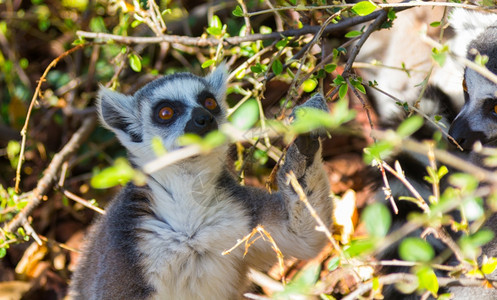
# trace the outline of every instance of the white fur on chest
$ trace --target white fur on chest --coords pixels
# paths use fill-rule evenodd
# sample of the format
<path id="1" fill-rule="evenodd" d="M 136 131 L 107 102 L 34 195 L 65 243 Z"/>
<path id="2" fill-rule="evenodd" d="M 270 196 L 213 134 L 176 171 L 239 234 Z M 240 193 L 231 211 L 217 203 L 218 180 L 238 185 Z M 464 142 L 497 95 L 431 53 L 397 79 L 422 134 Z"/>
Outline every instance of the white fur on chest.
<path id="1" fill-rule="evenodd" d="M 243 248 L 237 249 L 229 255 L 222 256 L 222 252 L 230 248 L 250 231 L 250 219 L 242 205 L 232 199 L 223 191 L 215 188 L 219 167 L 209 170 L 174 170 L 175 177 L 173 183 L 171 174 L 159 174 L 156 181 L 149 184 L 152 190 L 152 208 L 157 218 L 145 216 L 141 226 L 139 249 L 143 256 L 142 262 L 146 279 L 157 290 L 156 299 L 201 299 L 208 295 L 209 299 L 235 299 L 244 285 L 246 269 L 243 259 Z M 158 184 L 167 178 L 168 185 Z M 195 176 L 190 172 L 194 171 Z"/>

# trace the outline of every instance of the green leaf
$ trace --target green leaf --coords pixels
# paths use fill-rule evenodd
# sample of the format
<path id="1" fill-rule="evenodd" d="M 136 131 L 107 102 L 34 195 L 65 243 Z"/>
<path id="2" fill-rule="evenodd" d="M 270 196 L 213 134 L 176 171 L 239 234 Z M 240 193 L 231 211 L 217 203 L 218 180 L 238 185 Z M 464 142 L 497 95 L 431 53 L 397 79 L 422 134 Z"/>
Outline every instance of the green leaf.
<path id="1" fill-rule="evenodd" d="M 206 149 L 212 149 L 217 147 L 223 144 L 226 140 L 226 136 L 221 132 L 217 130 L 215 130 L 208 133 L 203 140 L 202 147 Z"/>
<path id="2" fill-rule="evenodd" d="M 222 34 L 222 29 L 220 28 L 210 27 L 206 30 L 210 35 L 217 36 L 218 36 Z"/>
<path id="3" fill-rule="evenodd" d="M 402 137 L 406 137 L 411 135 L 417 131 L 423 124 L 423 120 L 422 116 L 414 115 L 405 120 L 398 126 L 397 130 L 397 134 Z"/>
<path id="4" fill-rule="evenodd" d="M 474 258 L 480 251 L 479 247 L 486 244 L 493 239 L 494 235 L 492 231 L 488 229 L 482 229 L 472 235 L 468 236 L 466 235 L 461 237 L 458 242 L 464 255 L 469 258 Z"/>
<path id="5" fill-rule="evenodd" d="M 214 59 L 210 59 L 212 60 L 208 60 L 203 63 L 202 64 L 201 66 L 202 68 L 206 68 L 212 65 L 215 61 Z"/>
<path id="6" fill-rule="evenodd" d="M 367 206 L 362 213 L 361 218 L 364 223 L 369 234 L 373 237 L 383 237 L 387 234 L 391 224 L 391 216 L 388 209 L 383 204 L 379 203 L 375 203 Z"/>
<path id="7" fill-rule="evenodd" d="M 232 12 L 233 15 L 237 17 L 243 17 L 243 11 L 240 5 L 237 5 L 235 9 Z"/>
<path id="8" fill-rule="evenodd" d="M 439 287 L 438 280 L 434 271 L 430 267 L 426 266 L 424 266 L 419 269 L 416 273 L 417 277 L 418 277 L 419 287 L 427 290 L 431 292 L 433 296 L 437 297 L 436 296 L 438 292 Z"/>
<path id="9" fill-rule="evenodd" d="M 276 43 L 275 47 L 279 50 L 285 47 L 288 43 L 289 42 L 288 39 L 284 38 L 286 39 L 282 39 Z"/>
<path id="10" fill-rule="evenodd" d="M 4 258 L 2 257 L 6 256 L 7 250 L 4 248 L 0 248 L 0 258 Z"/>
<path id="11" fill-rule="evenodd" d="M 344 84 L 340 86 L 339 91 L 339 97 L 340 99 L 344 99 L 345 95 L 346 96 L 348 89 L 348 85 L 346 84 Z"/>
<path id="12" fill-rule="evenodd" d="M 402 259 L 407 261 L 424 262 L 428 262 L 434 257 L 435 253 L 431 245 L 423 239 L 414 237 L 409 237 L 404 239 L 401 243 L 399 247 L 399 254 Z"/>
<path id="13" fill-rule="evenodd" d="M 256 99 L 251 98 L 244 103 L 231 115 L 230 120 L 234 126 L 242 130 L 246 130 L 252 127 L 259 119 L 259 106 Z"/>
<path id="14" fill-rule="evenodd" d="M 374 11 L 377 7 L 376 5 L 368 1 L 361 1 L 353 6 L 352 9 L 353 12 L 360 16 L 364 16 L 368 15 Z"/>
<path id="15" fill-rule="evenodd" d="M 337 65 L 335 64 L 328 64 L 324 66 L 324 70 L 329 73 L 331 73 L 336 70 Z"/>
<path id="16" fill-rule="evenodd" d="M 151 145 L 152 149 L 157 156 L 159 156 L 163 155 L 167 153 L 167 151 L 164 146 L 160 137 L 156 136 L 154 137 L 153 137 L 151 141 Z"/>
<path id="17" fill-rule="evenodd" d="M 280 60 L 279 59 L 275 59 L 272 65 L 272 70 L 275 75 L 277 75 L 281 74 L 283 70 L 283 66 Z"/>
<path id="18" fill-rule="evenodd" d="M 178 144 L 182 146 L 192 145 L 195 144 L 200 145 L 202 142 L 202 137 L 199 136 L 199 135 L 192 133 L 185 133 L 185 134 L 179 137 L 178 140 Z"/>
<path id="19" fill-rule="evenodd" d="M 465 192 L 470 192 L 475 190 L 478 186 L 478 180 L 473 176 L 469 174 L 461 173 L 454 173 L 456 174 L 452 174 L 449 178 L 449 183 L 454 186 L 458 188 L 459 188 Z"/>
<path id="20" fill-rule="evenodd" d="M 222 23 L 220 19 L 217 15 L 213 15 L 213 16 L 210 22 L 209 27 L 212 28 L 222 29 Z"/>
<path id="21" fill-rule="evenodd" d="M 440 26 L 441 22 L 439 21 L 435 21 L 437 22 L 433 22 L 429 24 L 431 27 L 436 27 Z"/>
<path id="22" fill-rule="evenodd" d="M 485 274 L 490 274 L 494 272 L 497 267 L 497 258 L 493 257 L 490 257 L 486 262 L 482 264 L 481 271 Z"/>
<path id="23" fill-rule="evenodd" d="M 140 72 L 142 68 L 142 66 L 140 58 L 135 54 L 133 53 L 128 56 L 129 60 L 129 63 L 132 70 L 136 72 Z"/>
<path id="24" fill-rule="evenodd" d="M 333 271 L 338 268 L 338 267 L 340 263 L 340 258 L 341 257 L 337 256 L 331 259 L 328 264 L 327 267 L 329 271 Z"/>
<path id="25" fill-rule="evenodd" d="M 351 31 L 345 34 L 346 39 L 347 38 L 351 38 L 356 37 L 362 35 L 362 32 L 361 31 L 357 31 L 353 30 L 355 31 Z"/>
<path id="26" fill-rule="evenodd" d="M 103 189 L 115 186 L 120 184 L 123 185 L 133 179 L 135 175 L 135 171 L 126 159 L 122 157 L 115 159 L 114 165 L 107 168 L 92 177 L 91 182 L 92 187 L 99 189 Z"/>
<path id="27" fill-rule="evenodd" d="M 364 154 L 363 158 L 366 163 L 369 164 L 374 160 L 380 160 L 384 157 L 385 157 L 391 153 L 394 147 L 395 146 L 391 143 L 393 142 L 385 141 L 378 141 L 371 146 L 363 149 L 364 153 Z"/>
<path id="28" fill-rule="evenodd" d="M 292 130 L 296 133 L 300 134 L 310 132 L 315 130 L 319 128 L 327 128 L 332 127 L 335 121 L 334 121 L 329 113 L 319 109 L 308 107 L 297 108 L 295 115 L 297 117 L 291 125 Z"/>
<path id="29" fill-rule="evenodd" d="M 363 240 L 358 240 L 352 241 L 350 247 L 346 248 L 344 252 L 350 257 L 354 257 L 371 252 L 373 251 L 376 245 L 376 241 L 373 239 L 365 239 Z"/>
<path id="30" fill-rule="evenodd" d="M 318 280 L 321 268 L 319 263 L 308 263 L 303 269 L 298 272 L 293 280 L 285 286 L 283 291 L 275 294 L 275 299 L 288 299 L 293 298 L 292 295 L 305 295 L 310 293 L 316 282 Z"/>
<path id="31" fill-rule="evenodd" d="M 311 92 L 316 88 L 318 83 L 317 80 L 313 79 L 314 78 L 309 78 L 303 82 L 302 87 L 305 92 Z"/>

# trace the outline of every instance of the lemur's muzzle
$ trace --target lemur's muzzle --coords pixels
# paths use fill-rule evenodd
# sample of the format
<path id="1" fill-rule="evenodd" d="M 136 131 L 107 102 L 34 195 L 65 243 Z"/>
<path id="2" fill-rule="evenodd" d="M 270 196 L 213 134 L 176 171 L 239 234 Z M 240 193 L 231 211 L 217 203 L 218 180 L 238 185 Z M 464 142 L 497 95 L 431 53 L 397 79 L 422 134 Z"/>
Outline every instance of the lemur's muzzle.
<path id="1" fill-rule="evenodd" d="M 204 136 L 211 131 L 218 129 L 217 123 L 213 115 L 205 109 L 200 107 L 198 107 L 193 109 L 192 114 L 192 118 L 187 123 L 185 127 L 185 133 L 192 133 L 197 134 L 201 136 Z"/>
<path id="2" fill-rule="evenodd" d="M 473 130 L 464 115 L 459 114 L 453 122 L 450 127 L 449 131 L 449 135 L 453 137 L 456 142 L 466 151 L 471 151 L 473 145 L 476 141 L 480 141 L 484 143 L 488 140 L 484 132 L 478 131 Z"/>

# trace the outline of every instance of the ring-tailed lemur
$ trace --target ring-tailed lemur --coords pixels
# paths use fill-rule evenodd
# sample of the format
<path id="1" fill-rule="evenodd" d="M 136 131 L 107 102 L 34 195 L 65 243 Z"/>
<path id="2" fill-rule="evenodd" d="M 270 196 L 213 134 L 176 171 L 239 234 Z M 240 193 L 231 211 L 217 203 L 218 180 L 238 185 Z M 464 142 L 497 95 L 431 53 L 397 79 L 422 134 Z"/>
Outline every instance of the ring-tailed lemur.
<path id="1" fill-rule="evenodd" d="M 473 144 L 479 140 L 484 146 L 497 147 L 497 84 L 467 66 L 464 72 L 464 90 L 465 104 L 451 125 L 449 133 L 464 149 L 470 157 L 471 162 L 486 168 L 480 155 L 472 151 Z M 483 14 L 476 12 L 471 12 L 460 9 L 453 12 L 453 18 L 457 18 L 459 30 L 473 33 L 471 40 L 467 48 L 467 58 L 474 62 L 476 55 L 488 56 L 488 61 L 485 65 L 492 73 L 497 75 L 497 14 Z M 497 288 L 473 288 L 456 286 L 449 289 L 455 299 L 464 300 L 468 299 L 489 300 L 497 299 Z M 485 226 L 494 232 L 494 239 L 482 247 L 482 253 L 488 257 L 497 257 L 497 215 L 494 211 L 486 222 Z M 488 279 L 497 280 L 497 270 L 485 276 Z M 481 263 L 481 256 L 478 261 Z"/>
<path id="2" fill-rule="evenodd" d="M 497 86 L 474 71 L 468 68 L 464 71 L 462 67 L 453 61 L 447 60 L 451 63 L 432 75 L 428 86 L 420 104 L 420 109 L 431 118 L 440 114 L 445 127 L 452 122 L 449 132 L 466 150 L 470 150 L 473 143 L 478 140 L 487 145 L 496 146 L 497 136 L 497 100 Z M 480 54 L 489 56 L 487 66 L 493 73 L 497 73 L 497 15 L 472 12 L 461 9 L 454 9 L 450 15 L 451 26 L 454 30 L 454 36 L 448 42 L 452 51 L 459 55 L 474 59 L 475 55 L 471 49 L 475 48 Z M 424 180 L 425 169 L 429 162 L 426 157 L 408 152 L 402 152 L 395 155 L 391 160 L 398 160 L 403 168 L 407 179 L 425 200 L 432 194 L 432 185 Z M 384 69 L 376 74 L 381 77 L 371 77 L 379 82 L 380 88 L 382 82 L 387 82 L 387 87 L 392 86 L 389 80 L 393 77 L 393 94 L 402 96 L 401 100 L 412 104 L 416 101 L 421 88 L 417 87 L 409 91 L 403 91 L 403 87 L 411 85 L 415 82 L 400 81 L 393 70 Z M 453 293 L 455 299 L 497 299 L 497 291 L 493 289 L 458 287 L 450 287 L 446 291 Z M 396 201 L 400 214 L 393 214 L 392 231 L 406 223 L 408 213 L 420 210 L 415 204 L 405 201 Z M 416 294 L 404 295 L 390 285 L 383 289 L 384 299 L 419 299 L 422 297 Z M 392 193 L 394 197 L 410 195 L 409 190 L 393 176 L 389 176 Z M 438 129 L 425 122 L 424 126 L 412 137 L 419 140 L 433 137 Z M 379 109 L 379 117 L 383 124 L 391 125 L 400 119 L 398 114 L 392 115 L 392 110 L 386 111 Z M 438 255 L 447 249 L 446 245 L 429 234 L 426 238 Z M 378 256 L 379 259 L 398 259 L 398 245 L 394 245 Z M 483 253 L 488 256 L 497 256 L 497 239 L 483 247 Z M 409 49 L 400 51 L 397 55 L 402 54 L 404 59 L 408 60 L 412 58 L 403 54 L 419 50 L 409 43 L 401 46 Z M 383 273 L 409 272 L 409 267 L 389 267 L 383 269 Z M 493 215 L 486 224 L 497 234 L 497 216 Z M 387 96 L 381 95 L 377 100 L 380 107 L 385 104 Z M 458 155 L 475 157 L 475 153 L 467 152 L 462 154 L 456 149 Z M 456 240 L 460 234 L 447 229 L 448 233 Z M 405 20 L 400 16 L 398 22 L 408 22 L 401 27 L 406 28 L 411 20 Z M 457 108 L 465 97 L 464 107 L 459 114 Z M 463 98 L 463 89 L 460 84 L 464 76 L 466 84 Z M 377 199 L 384 199 L 383 191 L 379 191 Z M 444 179 L 440 184 L 442 191 L 447 185 Z M 420 237 L 421 229 L 411 234 Z M 399 34 L 409 36 L 409 33 L 395 31 Z M 454 212 L 453 217 L 458 220 L 458 213 Z M 458 82 L 458 87 L 454 88 L 453 82 Z M 412 65 L 412 61 L 408 61 L 405 65 Z M 496 278 L 496 274 L 492 274 L 489 278 Z M 441 272 L 437 274 L 447 276 L 446 273 Z M 414 90 L 414 98 L 410 96 Z M 390 45 L 397 47 L 395 42 Z"/>
<path id="3" fill-rule="evenodd" d="M 326 235 L 316 230 L 316 222 L 292 188 L 286 184 L 286 173 L 293 171 L 306 193 L 309 201 L 328 226 L 331 219 L 331 205 L 328 180 L 322 165 L 320 140 L 316 134 L 300 135 L 287 151 L 285 160 L 277 176 L 279 191 L 271 194 L 261 189 L 243 186 L 229 173 L 225 164 L 227 147 L 179 162 L 150 175 L 142 188 L 129 183 L 107 208 L 106 214 L 97 222 L 89 236 L 86 248 L 73 277 L 69 293 L 76 299 L 239 299 L 247 285 L 247 272 L 249 267 L 264 268 L 275 262 L 276 256 L 271 244 L 260 239 L 251 245 L 245 257 L 243 246 L 223 257 L 222 252 L 230 248 L 260 223 L 271 234 L 283 254 L 305 259 L 315 256 L 326 243 Z M 225 90 L 227 77 L 225 67 L 221 66 L 204 79 L 188 73 L 169 75 L 149 83 L 131 97 L 101 88 L 97 107 L 103 124 L 113 132 L 129 152 L 130 159 L 138 168 L 155 157 L 151 144 L 153 137 L 159 137 L 168 150 L 178 149 L 177 138 L 186 133 L 206 134 L 226 122 Z M 328 110 L 324 98 L 318 94 L 303 105 Z"/>

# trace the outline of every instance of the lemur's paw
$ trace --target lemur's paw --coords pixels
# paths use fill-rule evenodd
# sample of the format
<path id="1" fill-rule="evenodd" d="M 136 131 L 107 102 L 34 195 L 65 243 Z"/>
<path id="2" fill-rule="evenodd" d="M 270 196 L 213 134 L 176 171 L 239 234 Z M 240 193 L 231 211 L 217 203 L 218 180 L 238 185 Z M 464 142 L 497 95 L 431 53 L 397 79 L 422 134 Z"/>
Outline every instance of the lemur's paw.
<path id="1" fill-rule="evenodd" d="M 297 147 L 300 153 L 308 157 L 312 157 L 318 151 L 319 147 L 319 136 L 325 136 L 326 132 L 322 129 L 319 129 L 312 132 L 300 135 L 296 139 L 294 143 Z M 320 93 L 316 94 L 304 103 L 300 105 L 295 107 L 291 115 L 292 118 L 297 118 L 296 111 L 302 108 L 312 108 L 322 110 L 328 112 L 329 110 L 325 99 Z"/>

